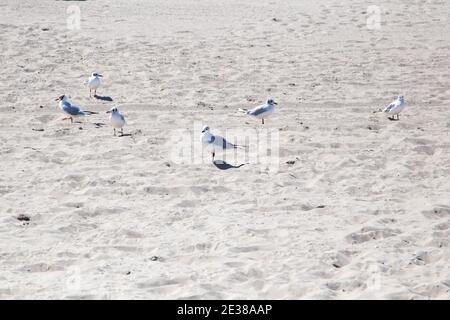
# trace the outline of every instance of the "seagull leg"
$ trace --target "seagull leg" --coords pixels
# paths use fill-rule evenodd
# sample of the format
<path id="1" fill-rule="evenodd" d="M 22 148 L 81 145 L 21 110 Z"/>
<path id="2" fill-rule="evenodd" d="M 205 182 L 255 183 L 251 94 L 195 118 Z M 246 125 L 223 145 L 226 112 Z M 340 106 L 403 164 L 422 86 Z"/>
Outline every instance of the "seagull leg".
<path id="1" fill-rule="evenodd" d="M 73 123 L 73 117 L 70 117 L 71 123 Z"/>
<path id="2" fill-rule="evenodd" d="M 213 152 L 212 155 L 212 160 L 214 163 L 215 153 L 216 152 Z"/>
<path id="3" fill-rule="evenodd" d="M 114 127 L 113 131 L 114 129 L 114 136 L 116 136 L 116 129 Z"/>
<path id="4" fill-rule="evenodd" d="M 121 130 L 120 135 L 123 136 L 123 128 L 121 128 Z"/>
<path id="5" fill-rule="evenodd" d="M 264 124 L 264 118 L 262 118 L 262 124 Z"/>

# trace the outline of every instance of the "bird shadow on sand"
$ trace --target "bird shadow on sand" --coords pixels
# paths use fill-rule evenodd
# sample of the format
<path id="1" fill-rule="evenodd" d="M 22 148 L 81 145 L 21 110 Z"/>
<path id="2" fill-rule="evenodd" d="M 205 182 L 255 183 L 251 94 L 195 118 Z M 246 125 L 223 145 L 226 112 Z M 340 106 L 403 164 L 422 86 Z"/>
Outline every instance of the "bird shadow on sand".
<path id="1" fill-rule="evenodd" d="M 102 96 L 94 95 L 95 98 L 99 100 L 106 101 L 113 101 L 113 99 L 109 96 Z"/>
<path id="2" fill-rule="evenodd" d="M 134 135 L 132 134 L 129 133 L 125 134 L 119 134 L 118 137 L 131 137 Z"/>
<path id="3" fill-rule="evenodd" d="M 241 164 L 237 166 L 232 165 L 227 163 L 227 162 L 220 160 L 216 160 L 212 162 L 218 169 L 223 170 L 233 169 L 237 169 L 241 167 L 246 164 Z"/>

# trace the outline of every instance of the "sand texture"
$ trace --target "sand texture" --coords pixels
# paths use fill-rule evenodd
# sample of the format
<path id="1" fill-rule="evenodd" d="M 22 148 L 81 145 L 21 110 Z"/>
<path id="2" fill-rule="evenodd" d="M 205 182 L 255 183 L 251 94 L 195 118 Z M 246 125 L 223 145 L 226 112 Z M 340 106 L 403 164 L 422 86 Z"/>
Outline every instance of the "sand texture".
<path id="1" fill-rule="evenodd" d="M 0 299 L 364 299 L 450 299 L 450 29 L 450 1 L 377 1 L 381 16 L 380 28 L 367 28 L 368 1 L 284 1 L 104 0 L 70 1 L 0 0 L 0 160 Z M 212 131 L 228 137 L 243 130 L 260 133 L 277 132 L 276 165 L 246 162 L 240 149 L 222 165 L 211 163 L 209 155 L 194 153 L 191 162 L 180 162 L 173 158 L 185 133 L 197 144 L 201 125 L 208 124 Z M 64 121 L 55 99 L 63 93 L 82 108 L 100 113 L 71 122 Z M 264 102 L 270 96 L 280 104 L 265 124 L 235 111 Z M 124 137 L 114 137 L 105 112 L 117 105 L 127 118 Z M 375 111 L 393 101 L 398 94 L 404 94 L 407 106 L 396 122 Z M 94 70 L 104 75 L 97 99 L 90 97 L 85 81 Z M 68 23 L 73 7 L 80 8 L 80 29 L 69 29 Z"/>

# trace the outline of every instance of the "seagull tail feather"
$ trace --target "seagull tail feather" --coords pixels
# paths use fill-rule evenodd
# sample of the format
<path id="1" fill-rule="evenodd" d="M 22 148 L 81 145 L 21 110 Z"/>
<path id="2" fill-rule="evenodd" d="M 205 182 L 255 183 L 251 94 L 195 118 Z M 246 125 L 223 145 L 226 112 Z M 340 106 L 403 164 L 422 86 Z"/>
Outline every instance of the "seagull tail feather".
<path id="1" fill-rule="evenodd" d="M 247 145 L 235 145 L 237 144 L 233 145 L 235 149 L 246 149 L 247 151 L 248 147 Z"/>

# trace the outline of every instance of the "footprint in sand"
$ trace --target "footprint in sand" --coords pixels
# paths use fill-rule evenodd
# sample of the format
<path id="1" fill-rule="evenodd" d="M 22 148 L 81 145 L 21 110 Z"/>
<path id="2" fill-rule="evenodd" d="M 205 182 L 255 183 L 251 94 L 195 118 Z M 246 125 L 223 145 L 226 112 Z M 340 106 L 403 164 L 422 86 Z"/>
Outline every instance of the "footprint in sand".
<path id="1" fill-rule="evenodd" d="M 389 237 L 393 237 L 401 234 L 401 231 L 397 229 L 383 228 L 368 227 L 364 227 L 358 232 L 352 233 L 346 236 L 347 241 L 353 244 L 360 244 L 368 241 L 375 240 L 383 239 Z"/>

